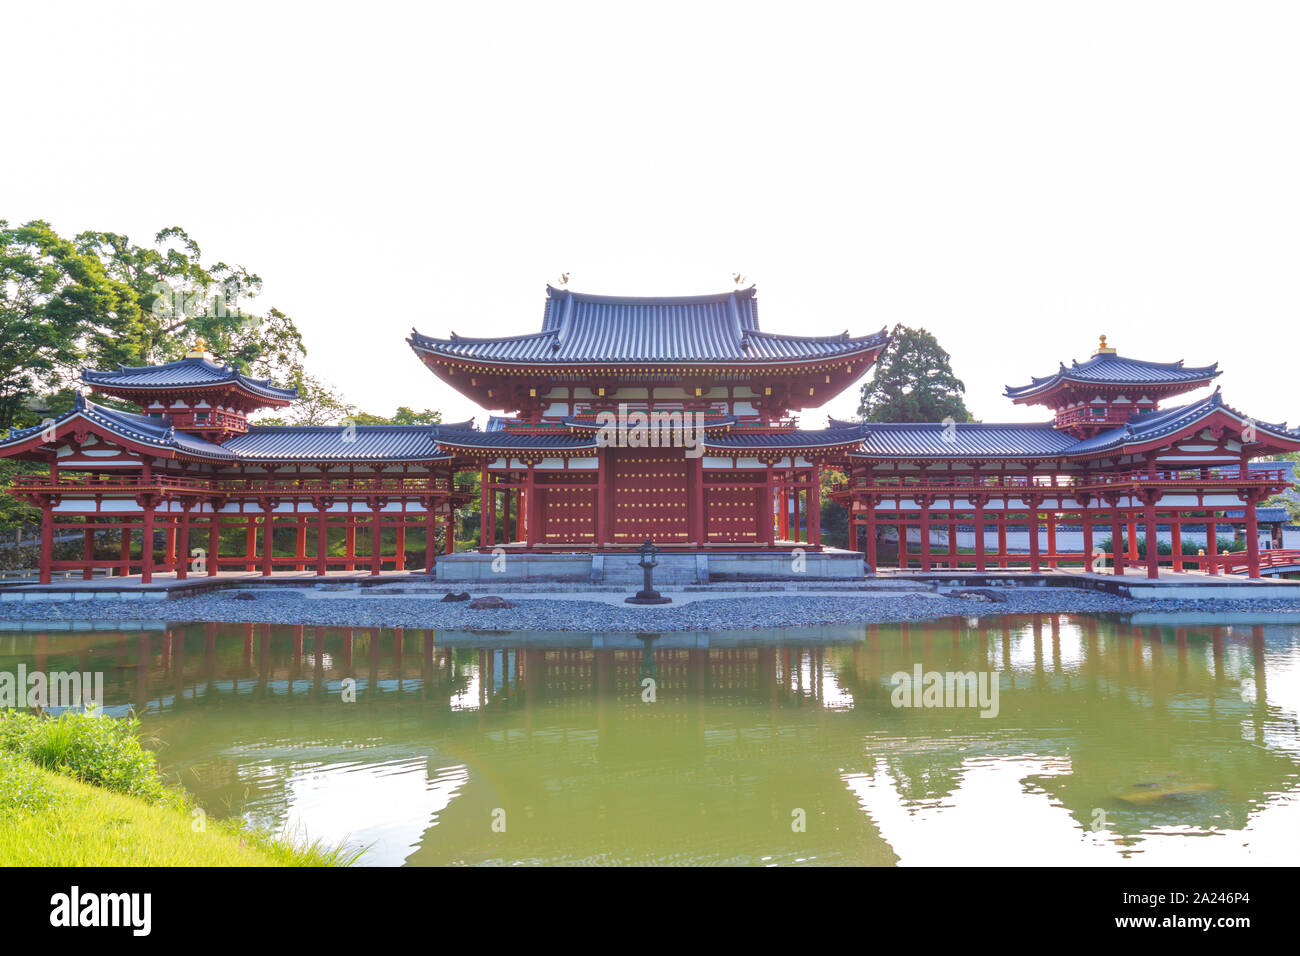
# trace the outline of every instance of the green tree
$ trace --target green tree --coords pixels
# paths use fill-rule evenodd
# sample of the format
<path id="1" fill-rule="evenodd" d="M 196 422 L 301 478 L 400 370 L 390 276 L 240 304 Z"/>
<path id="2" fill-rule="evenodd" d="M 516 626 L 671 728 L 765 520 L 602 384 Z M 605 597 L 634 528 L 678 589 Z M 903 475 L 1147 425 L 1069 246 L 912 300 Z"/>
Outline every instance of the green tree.
<path id="1" fill-rule="evenodd" d="M 261 290 L 261 278 L 245 268 L 220 262 L 204 264 L 199 246 L 184 230 L 174 226 L 158 233 L 150 246 L 137 246 L 121 233 L 86 231 L 69 240 L 60 237 L 48 223 L 37 220 L 15 228 L 0 219 L 0 428 L 30 425 L 71 405 L 80 367 L 153 364 L 181 357 L 196 337 L 206 338 L 214 354 L 252 375 L 294 387 L 303 383 L 305 347 L 293 320 L 275 307 L 256 315 L 247 305 Z"/>
<path id="2" fill-rule="evenodd" d="M 313 376 L 304 374 L 297 379 L 298 398 L 293 404 L 274 415 L 259 416 L 254 420 L 257 425 L 299 425 L 303 426 L 342 425 L 345 419 L 350 419 L 355 410 L 338 392 L 334 387 Z"/>
<path id="3" fill-rule="evenodd" d="M 48 224 L 37 220 L 15 228 L 0 219 L 0 429 L 34 424 L 41 419 L 27 408 L 40 391 L 70 386 L 81 361 L 101 342 L 111 340 L 115 332 L 138 323 L 139 305 L 131 289 L 109 276 L 96 256 L 79 250 L 75 244 L 59 237 Z"/>
<path id="4" fill-rule="evenodd" d="M 1297 480 L 1286 490 L 1272 496 L 1263 502 L 1263 506 L 1282 507 L 1286 509 L 1292 523 L 1300 523 L 1300 480 Z M 1281 453 L 1267 460 L 1282 462 L 1295 462 L 1300 461 L 1300 454 L 1294 453 Z M 1292 471 L 1294 476 L 1300 473 L 1300 467 Z"/>
<path id="5" fill-rule="evenodd" d="M 923 329 L 914 329 L 900 324 L 895 326 L 889 343 L 876 363 L 872 377 L 862 388 L 859 416 L 866 422 L 940 422 L 949 417 L 958 422 L 971 422 L 972 417 L 964 404 L 964 385 L 952 371 L 949 353 L 942 349 L 933 335 Z"/>
<path id="6" fill-rule="evenodd" d="M 263 287 L 261 277 L 242 266 L 232 266 L 220 261 L 205 266 L 199 245 L 182 227 L 169 227 L 156 234 L 152 246 L 136 246 L 125 236 L 116 233 L 88 231 L 77 235 L 75 245 L 83 253 L 100 259 L 108 276 L 133 290 L 139 306 L 138 319 L 128 328 L 117 328 L 113 336 L 95 341 L 93 351 L 104 365 L 162 363 L 181 357 L 195 338 L 202 337 L 221 359 L 252 374 L 272 378 L 281 384 L 296 385 L 302 377 L 305 348 L 292 319 L 274 307 L 262 316 L 247 308 Z"/>

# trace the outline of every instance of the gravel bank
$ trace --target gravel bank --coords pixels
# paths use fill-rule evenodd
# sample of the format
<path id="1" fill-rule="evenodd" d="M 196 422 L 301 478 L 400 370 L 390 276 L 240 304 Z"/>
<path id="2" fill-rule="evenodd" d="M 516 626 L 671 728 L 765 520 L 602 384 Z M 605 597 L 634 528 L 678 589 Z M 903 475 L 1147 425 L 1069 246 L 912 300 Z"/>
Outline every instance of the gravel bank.
<path id="1" fill-rule="evenodd" d="M 796 592 L 757 594 L 752 597 L 694 601 L 688 604 L 633 608 L 582 600 L 540 599 L 510 595 L 514 608 L 475 611 L 463 602 L 452 603 L 424 597 L 366 597 L 314 600 L 292 590 L 255 592 L 252 600 L 237 599 L 234 592 L 218 592 L 198 597 L 147 604 L 98 601 L 9 604 L 0 609 L 0 621 L 108 621 L 145 618 L 181 622 L 271 623 L 328 626 L 433 628 L 496 631 L 663 631 L 761 629 L 843 623 L 889 623 L 946 617 L 1034 613 L 1097 613 L 1128 614 L 1153 611 L 1194 611 L 1227 613 L 1292 612 L 1300 625 L 1300 601 L 1142 601 L 1061 587 L 1004 590 L 1005 602 L 972 601 L 929 592 L 903 594 L 803 595 Z"/>

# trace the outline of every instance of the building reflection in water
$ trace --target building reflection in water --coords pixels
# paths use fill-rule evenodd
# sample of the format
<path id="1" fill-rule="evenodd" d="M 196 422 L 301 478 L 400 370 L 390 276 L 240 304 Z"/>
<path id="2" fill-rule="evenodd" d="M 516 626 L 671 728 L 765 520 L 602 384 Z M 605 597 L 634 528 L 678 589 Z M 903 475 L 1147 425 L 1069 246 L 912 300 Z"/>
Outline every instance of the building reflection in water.
<path id="1" fill-rule="evenodd" d="M 1123 622 L 1071 616 L 1007 616 L 771 633 L 517 634 L 253 625 L 138 626 L 119 631 L 0 633 L 0 669 L 104 671 L 109 713 L 138 712 L 158 744 L 161 763 L 216 813 L 239 813 L 264 826 L 305 825 L 313 837 L 358 839 L 372 845 L 371 862 L 952 862 L 961 849 L 1005 862 L 1097 859 L 1202 853 L 1174 835 L 1250 833 L 1268 816 L 1294 820 L 1300 752 L 1300 630 L 1290 625 Z M 999 671 L 1000 714 L 983 720 L 976 709 L 893 707 L 891 675 L 920 665 L 925 672 Z M 493 841 L 483 819 L 506 807 L 511 838 Z M 794 834 L 787 823 L 795 807 L 807 813 L 808 832 Z M 643 694 L 645 678 L 654 679 L 653 704 Z M 342 703 L 354 681 L 356 704 Z"/>

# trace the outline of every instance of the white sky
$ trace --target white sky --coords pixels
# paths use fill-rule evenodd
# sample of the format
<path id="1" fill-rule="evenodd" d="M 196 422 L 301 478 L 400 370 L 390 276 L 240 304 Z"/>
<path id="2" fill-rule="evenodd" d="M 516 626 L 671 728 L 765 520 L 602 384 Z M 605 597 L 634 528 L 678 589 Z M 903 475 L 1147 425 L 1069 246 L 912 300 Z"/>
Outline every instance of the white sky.
<path id="1" fill-rule="evenodd" d="M 1265 3 L 1094 3 L 680 4 L 657 0 L 632 13 L 624 4 L 269 4 L 30 3 L 0 11 L 0 49 L 7 79 L 0 143 L 0 219 L 46 218 L 67 235 L 89 227 L 124 232 L 140 243 L 175 223 L 199 239 L 207 258 L 244 263 L 268 280 L 258 306 L 284 308 L 305 332 L 311 369 L 369 412 L 389 414 L 397 404 L 442 408 L 448 421 L 485 413 L 434 379 L 402 341 L 412 325 L 429 334 L 513 334 L 538 328 L 546 283 L 568 270 L 574 290 L 632 294 L 682 294 L 730 289 L 734 270 L 758 282 L 763 327 L 800 334 L 865 333 L 899 321 L 929 328 L 950 352 L 975 416 L 991 421 L 1043 418 L 1000 397 L 1002 388 L 1090 354 L 1101 331 L 1127 356 L 1221 364 L 1226 401 L 1263 420 L 1300 419 L 1296 380 L 1300 198 L 1300 7 Z M 856 410 L 856 389 L 803 417 L 812 426 Z"/>

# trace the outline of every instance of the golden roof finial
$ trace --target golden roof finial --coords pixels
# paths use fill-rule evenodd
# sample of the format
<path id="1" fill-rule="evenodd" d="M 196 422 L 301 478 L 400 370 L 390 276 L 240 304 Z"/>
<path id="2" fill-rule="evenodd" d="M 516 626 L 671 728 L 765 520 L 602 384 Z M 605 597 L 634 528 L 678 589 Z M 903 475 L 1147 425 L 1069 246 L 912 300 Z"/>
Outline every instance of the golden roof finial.
<path id="1" fill-rule="evenodd" d="M 1107 337 L 1104 333 L 1099 336 L 1099 344 L 1097 349 L 1093 354 L 1094 356 L 1102 354 L 1116 354 L 1116 349 L 1107 346 Z"/>
<path id="2" fill-rule="evenodd" d="M 206 340 L 201 336 L 196 338 L 192 347 L 186 354 L 186 358 L 211 358 L 211 354 L 208 350 Z"/>

